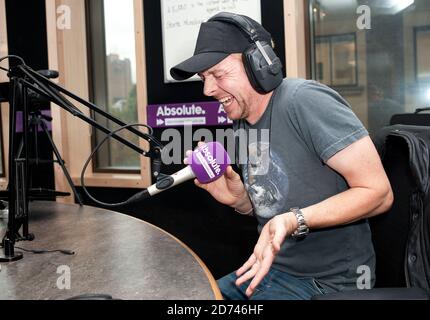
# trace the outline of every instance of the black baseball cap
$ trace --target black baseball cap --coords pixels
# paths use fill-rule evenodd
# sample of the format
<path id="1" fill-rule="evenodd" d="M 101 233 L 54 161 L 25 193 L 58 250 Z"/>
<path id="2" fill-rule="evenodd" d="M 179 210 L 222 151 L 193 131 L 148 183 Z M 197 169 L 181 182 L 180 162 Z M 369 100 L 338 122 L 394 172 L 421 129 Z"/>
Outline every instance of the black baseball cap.
<path id="1" fill-rule="evenodd" d="M 170 73 L 173 78 L 177 80 L 185 80 L 197 73 L 208 69 L 220 62 L 232 53 L 242 53 L 253 43 L 247 34 L 234 24 L 220 21 L 209 21 L 201 24 L 194 53 L 192 57 L 182 62 L 170 69 Z M 258 23 L 247 17 L 248 21 L 251 20 L 259 36 L 259 40 L 271 44 L 271 35 Z"/>

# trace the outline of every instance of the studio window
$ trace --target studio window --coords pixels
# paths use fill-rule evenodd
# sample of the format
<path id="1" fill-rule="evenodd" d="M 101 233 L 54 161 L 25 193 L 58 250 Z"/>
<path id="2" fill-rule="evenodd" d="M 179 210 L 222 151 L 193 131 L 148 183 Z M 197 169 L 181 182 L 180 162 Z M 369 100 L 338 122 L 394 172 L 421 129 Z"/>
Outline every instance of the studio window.
<path id="1" fill-rule="evenodd" d="M 136 72 L 136 63 L 133 0 L 118 1 L 114 0 L 92 0 L 87 2 L 87 9 L 88 45 L 90 93 L 91 100 L 109 113 L 127 123 L 137 123 Z M 93 164 L 95 172 L 114 172 L 119 171 L 123 172 L 138 173 L 140 168 L 139 154 L 114 139 L 110 139 L 99 151 Z M 126 130 L 119 134 L 133 144 L 138 144 L 138 138 Z M 96 146 L 105 136 L 101 131 L 94 131 L 92 145 Z M 96 115 L 95 119 L 105 126 L 116 130 L 117 126 Z"/>

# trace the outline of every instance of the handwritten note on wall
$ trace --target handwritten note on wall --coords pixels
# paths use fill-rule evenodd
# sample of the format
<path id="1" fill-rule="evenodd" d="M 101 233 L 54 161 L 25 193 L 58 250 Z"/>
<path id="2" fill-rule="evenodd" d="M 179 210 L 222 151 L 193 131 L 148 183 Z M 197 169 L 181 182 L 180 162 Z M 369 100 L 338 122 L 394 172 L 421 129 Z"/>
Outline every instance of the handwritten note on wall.
<path id="1" fill-rule="evenodd" d="M 165 82 L 172 82 L 175 80 L 169 75 L 170 68 L 192 56 L 194 51 L 200 25 L 218 12 L 225 11 L 246 15 L 261 23 L 261 9 L 260 0 L 161 0 L 163 44 L 164 66 L 164 78 Z M 199 78 L 195 76 L 189 80 L 195 80 Z"/>

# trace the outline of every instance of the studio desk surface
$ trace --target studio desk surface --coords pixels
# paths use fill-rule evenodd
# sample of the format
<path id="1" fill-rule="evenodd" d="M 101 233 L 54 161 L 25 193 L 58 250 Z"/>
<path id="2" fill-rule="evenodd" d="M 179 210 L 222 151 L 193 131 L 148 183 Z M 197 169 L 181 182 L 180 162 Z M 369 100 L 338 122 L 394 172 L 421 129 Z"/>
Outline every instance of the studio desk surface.
<path id="1" fill-rule="evenodd" d="M 65 249 L 74 251 L 75 255 L 65 255 L 59 252 L 40 254 L 23 252 L 23 259 L 13 262 L 0 264 L 0 299 L 66 299 L 85 294 L 107 294 L 116 299 L 177 299 L 181 300 L 196 299 L 220 299 L 221 295 L 213 277 L 202 261 L 192 251 L 176 238 L 155 226 L 135 218 L 112 211 L 93 207 L 42 201 L 30 202 L 30 216 L 29 231 L 35 235 L 35 240 L 19 242 L 15 245 L 27 249 Z M 0 236 L 5 235 L 6 219 L 0 219 Z"/>

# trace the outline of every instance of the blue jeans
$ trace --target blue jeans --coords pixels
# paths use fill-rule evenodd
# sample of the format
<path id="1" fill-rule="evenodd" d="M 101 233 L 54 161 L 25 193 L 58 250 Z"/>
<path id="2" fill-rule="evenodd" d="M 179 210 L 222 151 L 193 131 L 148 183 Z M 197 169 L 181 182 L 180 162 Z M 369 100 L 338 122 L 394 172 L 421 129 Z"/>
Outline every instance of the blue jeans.
<path id="1" fill-rule="evenodd" d="M 253 300 L 309 300 L 313 296 L 328 293 L 328 289 L 326 289 L 313 278 L 300 278 L 278 270 L 271 268 L 255 290 L 254 294 L 248 299 Z M 247 288 L 251 280 L 249 280 L 238 287 L 235 283 L 237 277 L 234 271 L 218 280 L 218 285 L 225 300 L 247 300 L 248 298 L 245 294 Z"/>

